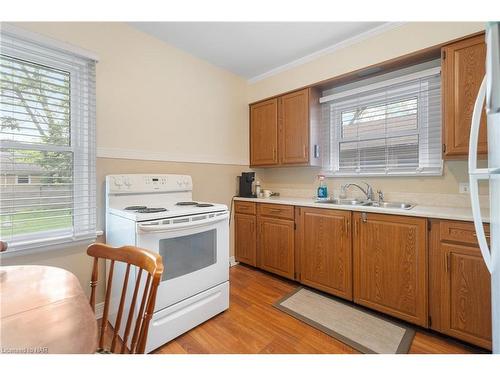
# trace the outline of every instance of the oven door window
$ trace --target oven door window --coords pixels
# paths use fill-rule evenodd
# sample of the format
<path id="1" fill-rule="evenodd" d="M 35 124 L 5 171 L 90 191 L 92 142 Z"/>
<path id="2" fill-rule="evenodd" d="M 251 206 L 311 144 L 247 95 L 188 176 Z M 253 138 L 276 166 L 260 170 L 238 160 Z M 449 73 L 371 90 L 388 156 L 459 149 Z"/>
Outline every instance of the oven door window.
<path id="1" fill-rule="evenodd" d="M 159 253 L 163 258 L 164 271 L 162 277 L 162 281 L 170 280 L 202 269 L 210 266 L 216 263 L 217 235 L 216 229 L 213 230 L 175 238 L 163 239 L 159 241 Z"/>

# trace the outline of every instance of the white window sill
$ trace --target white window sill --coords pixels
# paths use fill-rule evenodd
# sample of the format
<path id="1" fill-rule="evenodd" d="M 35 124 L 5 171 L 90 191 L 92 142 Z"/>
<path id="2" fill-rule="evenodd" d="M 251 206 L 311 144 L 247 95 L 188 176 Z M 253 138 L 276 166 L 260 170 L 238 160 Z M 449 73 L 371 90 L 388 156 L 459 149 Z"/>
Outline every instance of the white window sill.
<path id="1" fill-rule="evenodd" d="M 60 251 L 82 246 L 87 246 L 95 242 L 96 238 L 104 234 L 103 230 L 97 230 L 95 238 L 90 238 L 78 240 L 69 240 L 66 242 L 62 242 L 58 244 L 50 244 L 27 248 L 15 250 L 16 249 L 7 249 L 7 251 L 0 253 L 0 259 L 8 259 L 13 258 L 18 256 L 22 256 L 36 254 L 51 251 Z"/>

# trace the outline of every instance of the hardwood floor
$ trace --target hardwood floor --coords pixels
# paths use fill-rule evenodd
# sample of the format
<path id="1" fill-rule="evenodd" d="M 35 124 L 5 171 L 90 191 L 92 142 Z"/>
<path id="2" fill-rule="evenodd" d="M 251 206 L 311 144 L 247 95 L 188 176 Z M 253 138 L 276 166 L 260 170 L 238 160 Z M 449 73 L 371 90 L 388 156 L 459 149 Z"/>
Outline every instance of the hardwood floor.
<path id="1" fill-rule="evenodd" d="M 230 273 L 231 291 L 230 309 L 161 347 L 154 352 L 160 354 L 173 353 L 177 354 L 190 353 L 246 354 L 265 353 L 327 353 L 334 354 L 357 353 L 357 351 L 320 331 L 280 311 L 272 306 L 275 301 L 296 288 L 298 284 L 243 265 L 231 267 Z M 436 353 L 441 354 L 464 353 L 477 353 L 481 351 L 440 335 L 424 330 L 418 329 L 409 353 Z"/>

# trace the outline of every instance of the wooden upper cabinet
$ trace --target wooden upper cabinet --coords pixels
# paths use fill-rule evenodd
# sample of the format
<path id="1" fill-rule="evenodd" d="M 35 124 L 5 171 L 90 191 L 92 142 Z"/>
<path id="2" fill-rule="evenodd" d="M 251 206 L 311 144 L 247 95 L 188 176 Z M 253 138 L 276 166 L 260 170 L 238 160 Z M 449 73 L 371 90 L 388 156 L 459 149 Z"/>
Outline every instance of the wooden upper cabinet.
<path id="1" fill-rule="evenodd" d="M 354 212 L 353 216 L 354 230 L 353 252 L 354 290 L 354 302 L 425 327 L 428 325 L 427 296 L 427 260 L 426 219 L 402 216 Z"/>
<path id="2" fill-rule="evenodd" d="M 319 102 L 320 93 L 318 89 L 306 88 L 268 100 L 250 105 L 250 166 L 272 166 L 303 165 L 317 166 L 321 165 L 320 151 L 318 142 L 319 138 L 320 107 Z"/>
<path id="3" fill-rule="evenodd" d="M 279 124 L 281 145 L 280 148 L 280 164 L 307 164 L 309 160 L 309 89 L 305 89 L 285 95 L 279 98 Z"/>
<path id="4" fill-rule="evenodd" d="M 444 156 L 452 158 L 468 155 L 470 130 L 474 104 L 482 81 L 485 74 L 486 48 L 484 35 L 479 35 L 447 45 L 442 48 L 442 77 L 443 119 L 444 129 L 443 133 L 444 149 Z M 487 150 L 486 117 L 483 109 L 479 134 L 478 153 L 485 154 Z"/>
<path id="5" fill-rule="evenodd" d="M 491 349 L 491 297 L 490 276 L 479 249 L 474 247 L 442 243 L 441 251 L 444 268 L 442 283 L 442 310 L 443 318 L 441 322 L 442 326 L 442 332 L 483 347 Z"/>
<path id="6" fill-rule="evenodd" d="M 294 247 L 294 221 L 268 217 L 258 216 L 258 243 L 257 266 L 263 269 L 277 274 L 281 276 L 293 279 L 295 270 Z"/>
<path id="7" fill-rule="evenodd" d="M 247 214 L 235 213 L 234 217 L 235 223 L 235 258 L 237 261 L 256 266 L 257 243 L 256 228 L 256 216 Z"/>
<path id="8" fill-rule="evenodd" d="M 275 98 L 250 106 L 250 164 L 253 166 L 263 166 L 278 165 L 278 99 Z"/>
<path id="9" fill-rule="evenodd" d="M 298 238 L 300 242 L 299 248 L 300 264 L 300 281 L 304 284 L 347 299 L 352 300 L 352 258 L 351 235 L 351 211 L 346 211 L 300 207 L 298 212 L 297 221 Z"/>

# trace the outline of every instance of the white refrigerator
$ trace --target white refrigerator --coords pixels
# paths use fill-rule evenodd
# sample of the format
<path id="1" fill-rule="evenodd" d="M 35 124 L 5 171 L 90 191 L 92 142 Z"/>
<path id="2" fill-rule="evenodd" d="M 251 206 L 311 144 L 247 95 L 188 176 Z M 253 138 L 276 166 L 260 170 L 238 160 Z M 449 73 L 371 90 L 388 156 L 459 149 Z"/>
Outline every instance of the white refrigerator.
<path id="1" fill-rule="evenodd" d="M 471 204 L 475 227 L 482 255 L 486 265 L 491 275 L 493 353 L 500 354 L 500 51 L 500 22 L 489 22 L 486 27 L 486 41 L 487 47 L 486 74 L 479 91 L 472 118 L 469 151 L 469 169 Z M 486 103 L 488 148 L 488 168 L 477 168 L 477 145 L 481 114 L 485 99 Z M 490 207 L 490 245 L 486 240 L 479 203 L 478 184 L 482 180 L 489 181 Z"/>

